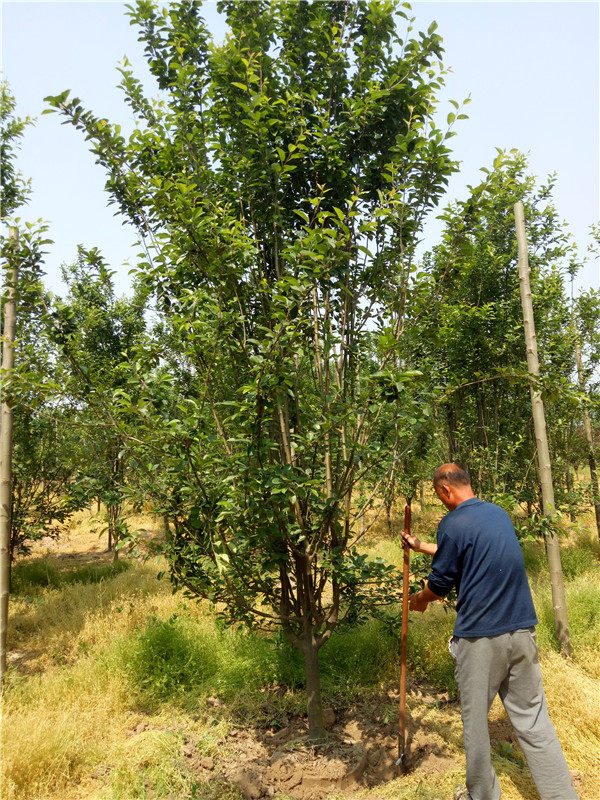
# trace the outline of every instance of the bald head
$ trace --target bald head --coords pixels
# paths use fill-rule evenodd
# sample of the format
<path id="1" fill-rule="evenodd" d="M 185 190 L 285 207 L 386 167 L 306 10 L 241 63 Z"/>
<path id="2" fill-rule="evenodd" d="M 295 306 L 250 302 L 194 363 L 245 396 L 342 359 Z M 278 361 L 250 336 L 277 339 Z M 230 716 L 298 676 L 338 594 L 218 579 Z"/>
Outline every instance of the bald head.
<path id="1" fill-rule="evenodd" d="M 456 464 L 452 463 L 446 463 L 436 469 L 433 478 L 434 487 L 439 486 L 445 483 L 455 487 L 470 487 L 470 477 L 468 472 Z"/>
<path id="2" fill-rule="evenodd" d="M 433 484 L 435 492 L 444 505 L 451 511 L 461 503 L 474 496 L 471 486 L 468 472 L 464 469 L 453 463 L 447 463 L 438 468 L 435 472 L 433 478 Z"/>

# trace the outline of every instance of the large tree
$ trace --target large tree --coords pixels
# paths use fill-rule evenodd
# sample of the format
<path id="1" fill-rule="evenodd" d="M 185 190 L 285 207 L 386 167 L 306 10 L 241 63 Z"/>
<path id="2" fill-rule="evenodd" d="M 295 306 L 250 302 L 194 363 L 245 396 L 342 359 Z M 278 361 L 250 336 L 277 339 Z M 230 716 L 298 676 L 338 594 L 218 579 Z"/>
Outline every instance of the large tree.
<path id="1" fill-rule="evenodd" d="M 406 5 L 384 2 L 220 2 L 230 30 L 222 45 L 212 42 L 195 0 L 164 6 L 141 0 L 128 10 L 162 95 L 149 101 L 126 61 L 121 86 L 139 124 L 127 141 L 116 126 L 93 115 L 66 91 L 48 102 L 86 135 L 98 160 L 108 171 L 107 191 L 126 219 L 138 228 L 148 254 L 138 272 L 155 299 L 158 336 L 137 354 L 127 387 L 116 393 L 125 415 L 138 414 L 135 445 L 148 491 L 172 520 L 167 549 L 174 581 L 196 596 L 211 598 L 230 620 L 270 629 L 280 627 L 305 657 L 310 737 L 323 737 L 318 651 L 341 621 L 359 620 L 373 605 L 396 599 L 398 582 L 391 567 L 360 552 L 360 515 L 353 507 L 353 491 L 363 475 L 371 476 L 374 497 L 394 466 L 413 445 L 412 417 L 403 412 L 402 389 L 418 376 L 403 359 L 401 344 L 406 331 L 406 299 L 414 250 L 425 214 L 436 205 L 454 168 L 444 134 L 435 125 L 436 94 L 442 82 L 441 43 L 434 26 L 416 36 L 398 26 L 407 16 Z M 378 435 L 383 416 L 398 441 Z"/>

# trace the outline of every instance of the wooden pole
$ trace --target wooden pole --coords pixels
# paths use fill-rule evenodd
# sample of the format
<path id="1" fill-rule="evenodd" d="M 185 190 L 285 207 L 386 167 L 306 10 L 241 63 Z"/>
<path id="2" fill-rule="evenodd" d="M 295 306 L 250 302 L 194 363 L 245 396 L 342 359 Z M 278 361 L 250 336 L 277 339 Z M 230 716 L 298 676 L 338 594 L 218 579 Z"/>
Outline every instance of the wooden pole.
<path id="1" fill-rule="evenodd" d="M 529 384 L 537 452 L 538 470 L 542 493 L 542 502 L 543 514 L 551 520 L 545 540 L 550 576 L 556 635 L 561 653 L 568 655 L 572 654 L 560 553 L 559 541 L 551 521 L 555 511 L 555 503 L 546 425 L 545 411 L 538 380 L 540 375 L 530 282 L 530 274 L 525 227 L 524 208 L 522 202 L 517 202 L 514 207 L 515 222 L 518 248 L 518 263 L 519 283 L 524 325 Z"/>
<path id="2" fill-rule="evenodd" d="M 10 542 L 11 538 L 12 476 L 13 420 L 12 405 L 3 390 L 1 410 L 0 445 L 0 672 L 4 676 L 7 664 L 7 633 L 11 562 Z M 16 260 L 13 256 L 6 271 L 4 314 L 4 334 L 2 338 L 2 378 L 3 384 L 11 374 L 14 367 L 14 345 L 16 322 L 16 288 L 18 273 Z M 16 247 L 18 240 L 18 232 L 16 228 L 9 228 L 10 245 Z"/>
<path id="3" fill-rule="evenodd" d="M 401 765 L 405 770 L 407 766 L 406 725 L 406 695 L 407 661 L 408 625 L 409 597 L 409 577 L 410 547 L 407 541 L 403 539 L 403 580 L 402 613 L 401 654 L 401 663 L 399 713 L 398 761 L 396 765 Z M 405 506 L 404 521 L 404 531 L 410 534 L 411 522 L 411 507 L 410 502 Z"/>
<path id="4" fill-rule="evenodd" d="M 594 445 L 591 424 L 587 406 L 583 407 L 583 420 L 588 452 L 588 460 L 590 471 L 591 487 L 596 520 L 597 531 L 600 539 L 600 495 L 594 450 Z M 576 359 L 580 389 L 582 393 L 586 393 L 585 379 L 581 354 L 581 347 L 578 339 L 576 339 Z"/>

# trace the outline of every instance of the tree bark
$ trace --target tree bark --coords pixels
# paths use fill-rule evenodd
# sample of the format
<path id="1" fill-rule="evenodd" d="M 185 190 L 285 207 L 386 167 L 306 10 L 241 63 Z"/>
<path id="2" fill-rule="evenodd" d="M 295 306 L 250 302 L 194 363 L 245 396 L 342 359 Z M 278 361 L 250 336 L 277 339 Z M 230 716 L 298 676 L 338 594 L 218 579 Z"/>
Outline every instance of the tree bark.
<path id="1" fill-rule="evenodd" d="M 588 460 L 590 471 L 590 475 L 592 494 L 596 520 L 597 531 L 600 539 L 600 493 L 594 450 L 594 445 L 591 424 L 588 409 L 584 405 L 583 412 L 583 420 L 588 452 Z M 579 341 L 576 341 L 576 356 L 579 384 L 581 392 L 586 393 L 585 379 Z"/>
<path id="2" fill-rule="evenodd" d="M 542 508 L 544 516 L 549 517 L 550 525 L 545 540 L 550 575 L 556 635 L 561 653 L 571 655 L 572 651 L 568 621 L 559 543 L 557 535 L 552 524 L 552 518 L 556 512 L 546 425 L 545 410 L 538 383 L 540 373 L 532 301 L 523 203 L 519 202 L 514 205 L 515 222 L 518 247 L 518 266 L 520 291 L 523 314 L 529 383 L 538 459 L 537 460 L 542 493 Z"/>
<path id="3" fill-rule="evenodd" d="M 309 638 L 304 639 L 302 643 L 302 649 L 305 661 L 307 707 L 309 730 L 309 737 L 312 742 L 322 742 L 326 737 L 323 716 L 318 658 L 319 647 L 312 633 Z"/>
<path id="4" fill-rule="evenodd" d="M 425 502 L 425 499 L 424 484 L 422 481 L 420 484 L 420 502 L 421 510 L 423 510 Z"/>
<path id="5" fill-rule="evenodd" d="M 0 636 L 0 671 L 3 676 L 7 665 L 7 634 L 11 568 L 11 546 L 12 476 L 13 435 L 13 413 L 11 400 L 4 393 L 1 408 L 0 457 Z M 5 382 L 14 369 L 14 344 L 16 325 L 16 287 L 19 273 L 15 257 L 6 271 L 6 296 L 4 308 L 4 333 L 2 345 L 2 378 Z M 9 228 L 10 243 L 16 247 L 18 240 L 18 232 L 16 228 Z"/>
<path id="6" fill-rule="evenodd" d="M 110 551 L 112 541 L 113 553 L 113 562 L 117 562 L 119 552 L 117 546 L 119 538 L 118 533 L 118 525 L 121 507 L 119 506 L 110 506 L 108 509 L 108 526 L 109 548 Z"/>
<path id="7" fill-rule="evenodd" d="M 573 489 L 573 484 L 570 465 L 569 467 L 568 463 L 565 468 L 565 481 L 566 489 L 569 495 L 570 495 Z M 571 504 L 571 500 L 569 498 L 569 516 L 571 522 L 576 522 L 576 517 L 573 508 Z"/>

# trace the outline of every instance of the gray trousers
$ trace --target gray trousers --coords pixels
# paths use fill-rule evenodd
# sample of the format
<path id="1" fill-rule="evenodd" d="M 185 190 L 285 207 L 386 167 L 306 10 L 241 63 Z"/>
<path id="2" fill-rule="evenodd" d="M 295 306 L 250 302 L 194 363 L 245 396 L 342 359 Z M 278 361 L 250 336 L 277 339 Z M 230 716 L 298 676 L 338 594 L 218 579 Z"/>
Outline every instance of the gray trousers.
<path id="1" fill-rule="evenodd" d="M 553 725 L 549 717 L 543 688 L 534 627 L 490 637 L 464 638 L 451 637 L 449 648 L 455 660 L 455 674 L 460 693 L 464 745 L 466 756 L 466 784 L 472 800 L 499 800 L 501 792 L 497 776 L 491 764 L 488 714 L 495 696 L 499 694 L 515 732 L 542 800 L 578 800 L 566 762 Z"/>

